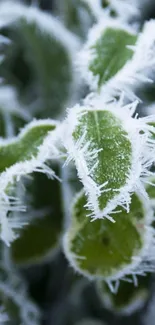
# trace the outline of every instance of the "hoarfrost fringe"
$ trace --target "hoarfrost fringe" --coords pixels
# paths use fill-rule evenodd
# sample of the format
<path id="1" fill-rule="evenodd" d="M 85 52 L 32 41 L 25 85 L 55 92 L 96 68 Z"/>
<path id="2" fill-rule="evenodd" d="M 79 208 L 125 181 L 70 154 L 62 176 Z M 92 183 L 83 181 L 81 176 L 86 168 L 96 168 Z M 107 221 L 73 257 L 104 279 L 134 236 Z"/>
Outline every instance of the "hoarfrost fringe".
<path id="1" fill-rule="evenodd" d="M 91 72 L 89 68 L 90 62 L 92 62 L 95 57 L 95 54 L 93 49 L 92 48 L 101 37 L 108 28 L 112 28 L 115 30 L 121 30 L 126 32 L 130 34 L 131 35 L 137 35 L 134 29 L 130 26 L 117 20 L 109 18 L 105 18 L 104 20 L 102 19 L 94 26 L 92 28 L 89 33 L 88 38 L 88 40 L 81 51 L 80 52 L 77 57 L 77 66 L 80 72 L 82 77 L 89 85 L 92 90 L 97 90 L 98 86 L 98 82 L 99 76 L 94 76 L 92 72 Z"/>
<path id="2" fill-rule="evenodd" d="M 76 101 L 78 97 L 76 93 L 79 88 L 80 83 L 79 80 L 79 76 L 75 68 L 74 64 L 75 56 L 80 47 L 81 43 L 80 39 L 65 28 L 61 22 L 53 16 L 40 10 L 36 7 L 23 5 L 16 1 L 15 2 L 9 1 L 3 1 L 0 5 L 0 28 L 4 28 L 11 24 L 17 24 L 18 20 L 24 18 L 27 23 L 36 23 L 39 31 L 52 37 L 53 37 L 62 44 L 68 53 L 70 60 L 71 67 L 72 71 L 72 81 L 70 84 L 70 88 L 69 97 L 67 103 L 64 103 L 64 106 L 71 105 Z"/>
<path id="3" fill-rule="evenodd" d="M 106 308 L 118 315 L 125 316 L 129 316 L 134 313 L 142 309 L 146 303 L 149 293 L 147 290 L 148 289 L 139 289 L 137 290 L 137 294 L 133 295 L 132 299 L 130 299 L 128 303 L 127 303 L 123 306 L 118 306 L 113 303 L 113 300 L 111 296 L 108 292 L 104 291 L 102 291 L 102 289 L 100 286 L 100 281 L 97 281 L 96 286 L 96 290 L 100 300 Z"/>
<path id="4" fill-rule="evenodd" d="M 78 38 L 77 38 L 71 33 L 54 17 L 47 13 L 44 13 L 37 8 L 33 7 L 29 7 L 25 5 L 20 4 L 19 2 L 3 1 L 0 5 L 0 28 L 5 27 L 10 24 L 18 22 L 17 21 L 17 19 L 24 18 L 25 18 L 28 23 L 32 23 L 35 22 L 38 26 L 42 32 L 50 34 L 58 40 L 63 43 L 64 47 L 67 47 L 71 52 L 73 55 L 75 52 L 75 48 L 77 51 L 77 46 L 79 46 L 80 42 Z"/>
<path id="5" fill-rule="evenodd" d="M 113 275 L 105 278 L 104 276 L 94 275 L 90 275 L 90 273 L 86 271 L 81 269 L 76 261 L 78 259 L 84 259 L 84 256 L 79 256 L 71 252 L 71 246 L 70 229 L 68 229 L 64 235 L 63 240 L 63 246 L 64 252 L 72 268 L 79 274 L 81 274 L 87 278 L 92 281 L 97 280 L 104 280 L 107 284 L 112 293 L 117 293 L 119 286 L 121 280 L 129 282 L 133 282 L 136 287 L 138 285 L 138 281 L 137 276 L 144 276 L 148 273 L 154 272 L 155 266 L 155 258 L 154 254 L 155 246 L 155 229 L 151 226 L 155 219 L 153 210 L 151 207 L 150 202 L 145 200 L 140 193 L 139 197 L 143 203 L 144 215 L 145 216 L 142 225 L 137 224 L 136 227 L 141 233 L 143 244 L 143 246 L 139 252 L 135 251 L 135 253 L 132 257 L 132 261 L 129 265 L 121 266 L 117 272 L 115 271 Z M 73 203 L 73 207 L 76 199 L 80 196 L 80 192 L 76 197 Z M 128 276 L 132 276 L 132 279 L 128 280 Z M 139 226 L 143 228 L 142 233 Z M 73 231 L 74 233 L 76 229 L 74 227 Z M 72 224 L 69 226 L 72 227 Z"/>
<path id="6" fill-rule="evenodd" d="M 9 168 L 2 172 L 0 176 L 0 212 L 1 234 L 1 239 L 8 245 L 18 236 L 14 233 L 14 229 L 21 228 L 25 224 L 25 220 L 20 220 L 19 221 L 17 217 L 15 220 L 8 216 L 8 212 L 13 211 L 24 211 L 25 207 L 20 206 L 20 201 L 18 198 L 12 197 L 6 194 L 6 189 L 8 185 L 14 184 L 15 181 L 18 182 L 22 176 L 29 174 L 33 172 L 39 172 L 46 173 L 50 177 L 56 177 L 55 173 L 44 163 L 48 160 L 58 159 L 62 156 L 56 144 L 58 136 L 61 131 L 61 125 L 52 120 L 48 120 L 33 121 L 26 126 L 22 131 L 19 136 L 14 139 L 8 140 L 0 140 L 0 145 L 5 145 L 9 144 L 14 143 L 15 139 L 18 141 L 25 134 L 33 127 L 38 126 L 49 124 L 57 126 L 55 130 L 49 132 L 49 135 L 46 136 L 42 144 L 38 149 L 37 157 L 33 157 L 29 160 L 22 162 L 16 163 Z"/>
<path id="7" fill-rule="evenodd" d="M 101 91 L 104 97 L 107 92 L 109 97 L 114 97 L 120 95 L 122 91 L 128 99 L 133 100 L 137 99 L 136 91 L 140 88 L 145 85 L 154 83 L 155 63 L 154 50 L 155 52 L 155 35 L 150 31 L 155 29 L 155 21 L 151 20 L 151 21 L 145 23 L 144 28 L 137 41 L 136 45 L 132 47 L 134 53 L 132 59 L 128 62 L 125 65 L 107 84 L 103 87 Z"/>
<path id="8" fill-rule="evenodd" d="M 109 101 L 122 94 L 124 91 L 125 96 L 132 101 L 138 98 L 136 94 L 136 90 L 142 86 L 147 84 L 154 83 L 155 63 L 154 50 L 155 52 L 155 36 L 152 32 L 155 28 L 155 20 L 150 21 L 145 23 L 144 28 L 137 41 L 135 46 L 130 47 L 133 51 L 133 56 L 131 60 L 129 60 L 121 70 L 104 85 L 102 86 L 100 91 L 103 95 L 105 100 Z M 84 48 L 81 52 L 78 58 L 78 63 L 79 67 L 81 66 L 81 72 L 83 68 L 83 77 L 89 84 L 92 90 L 97 90 L 97 78 L 93 76 L 89 68 L 90 59 L 94 58 L 93 57 L 90 50 L 90 45 L 93 45 L 99 37 L 99 30 L 102 30 L 103 26 L 102 22 L 99 22 L 99 24 L 92 28 L 88 41 Z M 108 26 L 115 27 L 120 26 L 121 29 L 121 23 L 113 22 L 109 20 Z M 129 26 L 128 32 L 134 33 L 134 29 L 133 31 Z M 80 65 L 83 58 L 84 64 Z"/>
<path id="9" fill-rule="evenodd" d="M 68 152 L 69 156 L 67 163 L 72 159 L 75 163 L 79 177 L 84 186 L 85 191 L 88 198 L 88 203 L 87 205 L 88 209 L 92 211 L 92 220 L 103 218 L 107 218 L 112 221 L 114 220 L 111 216 L 117 206 L 121 206 L 128 211 L 130 205 L 132 192 L 136 192 L 141 195 L 148 201 L 148 196 L 144 185 L 145 179 L 152 173 L 148 171 L 155 159 L 155 141 L 151 136 L 151 131 L 155 133 L 155 128 L 147 123 L 155 121 L 155 115 L 144 118 L 133 118 L 132 115 L 136 107 L 137 102 L 132 103 L 122 108 L 118 102 L 110 105 L 104 104 L 103 97 L 90 98 L 90 100 L 85 101 L 84 106 L 77 105 L 68 111 L 68 115 L 62 135 L 62 141 Z M 122 121 L 122 126 L 127 133 L 132 147 L 131 165 L 131 169 L 128 175 L 126 175 L 126 185 L 119 189 L 118 190 L 119 194 L 116 194 L 113 199 L 109 201 L 104 209 L 100 211 L 98 200 L 99 197 L 104 194 L 104 186 L 107 184 L 98 185 L 91 177 L 92 170 L 89 170 L 87 162 L 89 156 L 94 165 L 94 171 L 97 166 L 98 152 L 103 148 L 97 148 L 92 153 L 89 143 L 85 143 L 85 139 L 86 131 L 76 143 L 72 135 L 79 122 L 79 118 L 88 111 L 102 111 L 106 110 L 109 111 Z"/>
<path id="10" fill-rule="evenodd" d="M 120 95 L 122 91 L 128 99 L 133 100 L 137 99 L 136 91 L 143 86 L 148 84 L 152 84 L 155 82 L 154 78 L 155 68 L 155 59 L 154 55 L 155 47 L 155 35 L 151 31 L 155 29 L 155 20 L 151 20 L 145 23 L 144 28 L 138 38 L 136 45 L 129 48 L 133 49 L 134 54 L 131 60 L 125 64 L 125 66 L 116 74 L 114 78 L 113 78 L 103 87 L 101 91 L 104 97 L 107 91 L 110 97 L 114 97 Z"/>

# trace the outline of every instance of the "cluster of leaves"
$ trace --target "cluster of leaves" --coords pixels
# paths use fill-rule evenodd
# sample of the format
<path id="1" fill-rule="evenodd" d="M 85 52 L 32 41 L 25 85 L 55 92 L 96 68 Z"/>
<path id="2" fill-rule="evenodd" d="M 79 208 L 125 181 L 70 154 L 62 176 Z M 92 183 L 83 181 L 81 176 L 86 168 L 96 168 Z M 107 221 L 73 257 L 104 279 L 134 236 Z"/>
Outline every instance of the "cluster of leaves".
<path id="1" fill-rule="evenodd" d="M 12 325 L 39 325 L 43 316 L 30 297 L 24 275 L 19 272 L 26 273 L 34 267 L 39 270 L 44 265 L 49 266 L 63 277 L 69 277 L 67 301 L 70 307 L 72 301 L 72 312 L 67 312 L 54 305 L 48 324 L 79 325 L 103 324 L 103 318 L 95 319 L 94 315 L 78 303 L 89 293 L 90 280 L 93 280 L 93 293 L 101 307 L 120 315 L 130 315 L 144 306 L 150 297 L 149 287 L 155 272 L 155 231 L 154 222 L 155 200 L 155 99 L 154 95 L 155 85 L 155 39 L 154 0 L 110 0 L 106 1 L 96 0 L 58 0 L 49 5 L 49 12 L 42 11 L 37 1 L 27 4 L 17 1 L 1 1 L 0 6 L 0 207 L 0 294 L 1 307 L 0 322 Z M 62 268 L 61 250 L 72 270 Z M 61 255 L 61 263 L 57 262 Z"/>

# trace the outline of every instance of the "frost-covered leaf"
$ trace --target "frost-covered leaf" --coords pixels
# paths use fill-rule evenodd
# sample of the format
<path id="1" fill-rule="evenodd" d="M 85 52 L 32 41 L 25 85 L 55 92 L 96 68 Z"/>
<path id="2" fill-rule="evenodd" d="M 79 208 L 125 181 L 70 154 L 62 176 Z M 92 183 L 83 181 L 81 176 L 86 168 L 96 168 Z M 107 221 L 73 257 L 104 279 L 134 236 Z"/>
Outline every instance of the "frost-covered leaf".
<path id="1" fill-rule="evenodd" d="M 126 62 L 130 60 L 133 55 L 133 50 L 129 47 L 135 45 L 137 39 L 137 35 L 133 29 L 114 20 L 110 19 L 105 19 L 98 24 L 93 27 L 89 34 L 88 41 L 79 55 L 79 66 L 81 73 L 85 79 L 89 84 L 91 88 L 99 89 L 119 72 L 120 69 L 122 69 Z"/>
<path id="2" fill-rule="evenodd" d="M 111 292 L 111 291 L 108 285 L 103 281 L 97 281 L 96 287 L 99 297 L 103 304 L 103 306 L 110 310 L 114 313 L 117 313 L 123 315 L 130 315 L 135 312 L 143 308 L 147 301 L 149 297 L 149 289 L 150 275 L 146 275 L 148 276 L 141 276 L 137 277 L 137 284 L 136 286 L 133 282 L 121 281 L 120 280 L 119 287 L 115 293 Z"/>
<path id="3" fill-rule="evenodd" d="M 39 152 L 39 148 L 43 143 L 44 139 L 45 139 L 49 132 L 55 130 L 57 124 L 53 121 L 47 120 L 39 120 L 41 121 L 36 121 L 32 122 L 21 131 L 20 136 L 10 140 L 5 140 L 1 139 L 0 144 L 0 172 L 2 173 L 8 168 L 18 163 L 33 159 L 32 158 L 32 157 L 36 158 Z"/>
<path id="4" fill-rule="evenodd" d="M 99 97 L 84 103 L 84 106 L 76 106 L 72 109 L 69 112 L 64 131 L 62 134 L 62 140 L 69 154 L 69 159 L 75 161 L 79 177 L 84 186 L 88 199 L 87 205 L 92 212 L 91 216 L 95 219 L 106 217 L 112 220 L 111 216 L 118 204 L 129 211 L 131 193 L 137 190 L 147 199 L 142 177 L 149 174 L 148 170 L 155 158 L 155 150 L 154 141 L 150 140 L 150 130 L 154 130 L 153 126 L 147 125 L 146 121 L 155 119 L 153 115 L 145 121 L 145 118 L 139 119 L 132 118 L 134 103 L 125 107 L 120 107 L 120 104 L 105 105 L 103 97 Z"/>
<path id="5" fill-rule="evenodd" d="M 43 172 L 52 178 L 55 174 L 49 166 L 44 163 L 48 160 L 58 158 L 59 154 L 59 150 L 55 147 L 55 142 L 57 138 L 57 133 L 59 129 L 57 123 L 51 120 L 42 120 L 40 121 L 33 121 L 25 127 L 17 137 L 7 140 L 1 139 L 0 142 L 0 195 L 1 209 L 0 207 L 1 215 L 1 237 L 7 244 L 14 239 L 15 235 L 13 231 L 13 228 L 21 227 L 23 221 L 17 218 L 13 220 L 9 217 L 8 213 L 12 211 L 19 211 L 24 209 L 20 204 L 20 199 L 13 194 L 12 190 L 12 186 L 20 180 L 21 176 L 29 174 L 35 171 Z"/>
<path id="6" fill-rule="evenodd" d="M 132 100 L 137 99 L 147 100 L 145 93 L 149 93 L 149 89 L 154 89 L 155 79 L 155 60 L 154 56 L 155 46 L 155 34 L 152 32 L 155 28 L 155 20 L 151 20 L 146 22 L 142 31 L 139 35 L 136 44 L 132 47 L 133 53 L 132 59 L 128 61 L 120 71 L 111 79 L 109 81 L 106 85 L 102 87 L 102 95 L 106 98 L 116 98 L 120 97 L 123 92 L 125 98 Z"/>
<path id="7" fill-rule="evenodd" d="M 154 248 L 152 248 L 153 243 L 152 230 L 149 226 L 153 219 L 153 213 L 148 204 L 148 206 L 135 194 L 133 194 L 131 203 L 130 212 L 120 211 L 120 207 L 118 205 L 118 211 L 115 215 L 115 223 L 112 223 L 107 220 L 96 220 L 92 223 L 87 216 L 86 201 L 85 193 L 81 190 L 75 201 L 73 207 L 71 224 L 64 237 L 64 251 L 72 267 L 77 271 L 90 279 L 101 278 L 107 281 L 115 280 L 129 274 L 144 271 L 142 263 L 143 259 L 149 259 L 149 254 L 151 255 L 150 247 L 153 253 Z M 152 269 L 148 264 L 148 269 Z"/>
<path id="8" fill-rule="evenodd" d="M 93 61 L 93 59 L 95 63 L 96 55 L 93 48 L 91 48 L 98 37 L 100 31 L 98 30 L 104 26 L 102 22 L 92 29 L 88 42 L 80 54 L 78 62 L 81 69 L 81 73 L 93 90 L 98 88 L 98 83 L 100 86 L 100 91 L 106 101 L 119 98 L 123 94 L 125 99 L 129 99 L 132 101 L 138 98 L 139 99 L 146 100 L 150 88 L 154 91 L 155 77 L 155 63 L 154 54 L 155 34 L 151 32 L 155 27 L 155 20 L 150 21 L 145 23 L 143 30 L 137 37 L 134 30 L 130 30 L 132 42 L 125 45 L 124 50 L 118 51 L 116 50 L 110 61 L 110 67 L 103 70 L 104 74 L 100 76 L 93 75 L 89 68 Z M 124 51 L 130 55 L 121 67 L 121 64 L 114 75 L 115 70 L 113 69 L 113 62 L 115 63 L 115 59 L 117 56 L 117 64 L 120 64 L 120 59 Z M 100 60 L 99 65 L 92 65 L 96 74 L 100 71 Z M 101 82 L 102 78 L 100 77 L 104 77 L 103 81 L 107 81 L 103 85 Z M 107 58 L 109 59 L 110 50 L 108 50 Z M 132 27 L 126 27 L 126 31 L 131 28 Z M 117 26 L 119 24 L 115 22 L 113 24 Z M 120 27 L 124 26 L 120 21 Z M 127 36 L 124 41 L 128 41 Z M 117 48 L 120 50 L 120 46 Z M 109 21 L 109 27 L 110 25 L 110 20 Z M 112 50 L 111 43 L 110 45 Z M 112 74 L 108 74 L 112 72 Z"/>
<path id="9" fill-rule="evenodd" d="M 26 217 L 24 213 L 19 213 L 18 218 L 24 218 L 28 220 L 29 224 L 20 230 L 20 235 L 12 244 L 10 248 L 13 261 L 17 264 L 34 264 L 43 261 L 48 258 L 52 258 L 56 253 L 60 245 L 60 241 L 64 225 L 63 224 L 62 198 L 61 193 L 61 183 L 54 179 L 52 180 L 47 178 L 47 175 L 37 173 L 32 175 L 32 180 L 27 180 L 27 182 L 23 182 L 25 195 L 22 201 L 27 207 Z M 58 176 L 60 174 L 58 166 L 52 164 L 52 168 Z M 28 195 L 28 203 L 25 201 Z M 15 214 L 17 215 L 17 211 Z"/>
<path id="10" fill-rule="evenodd" d="M 28 7 L 18 3 L 7 2 L 0 4 L 0 21 L 1 33 L 8 36 L 11 41 L 10 45 L 5 46 L 3 51 L 4 57 L 3 61 L 0 66 L 0 73 L 4 80 L 5 84 L 15 85 L 22 100 L 25 104 L 30 105 L 28 108 L 35 117 L 49 117 L 58 116 L 70 102 L 74 102 L 74 99 L 77 95 L 77 83 L 75 75 L 74 62 L 74 56 L 79 46 L 79 42 L 76 37 L 66 30 L 64 26 L 55 18 L 51 15 L 40 11 L 34 7 Z"/>

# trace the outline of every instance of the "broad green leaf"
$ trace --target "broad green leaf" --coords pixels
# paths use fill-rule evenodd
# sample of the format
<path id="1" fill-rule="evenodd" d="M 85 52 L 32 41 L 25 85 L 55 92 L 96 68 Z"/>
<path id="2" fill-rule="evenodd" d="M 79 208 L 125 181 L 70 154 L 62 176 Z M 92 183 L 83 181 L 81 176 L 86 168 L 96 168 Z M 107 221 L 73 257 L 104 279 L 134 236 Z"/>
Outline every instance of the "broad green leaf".
<path id="1" fill-rule="evenodd" d="M 121 121 L 114 116 L 111 112 L 107 111 L 88 111 L 84 116 L 79 119 L 79 123 L 75 130 L 73 134 L 74 141 L 79 141 L 84 133 L 86 128 L 87 132 L 84 140 L 85 144 L 90 143 L 90 152 L 97 150 L 101 150 L 97 155 L 98 162 L 97 166 L 93 169 L 94 165 L 94 161 L 88 156 L 86 162 L 88 166 L 88 170 L 92 171 L 91 176 L 94 181 L 98 186 L 102 186 L 102 184 L 109 183 L 103 189 L 111 189 L 111 191 L 105 192 L 99 199 L 99 205 L 100 209 L 103 209 L 108 201 L 112 199 L 114 195 L 114 191 L 125 185 L 126 181 L 126 174 L 128 174 L 131 167 L 131 143 L 127 137 L 127 133 L 123 129 Z"/>
<path id="2" fill-rule="evenodd" d="M 79 44 L 76 38 L 62 26 L 60 22 L 50 15 L 42 12 L 35 8 L 23 6 L 17 3 L 10 7 L 6 4 L 2 4 L 0 8 L 0 18 L 5 17 L 2 24 L 1 33 L 8 36 L 12 42 L 3 49 L 4 59 L 0 67 L 0 73 L 4 80 L 5 84 L 15 85 L 22 102 L 31 107 L 27 107 L 35 117 L 39 118 L 54 117 L 62 113 L 65 107 L 75 95 L 77 88 L 75 84 L 75 76 L 73 66 L 73 62 L 74 56 Z"/>
<path id="3" fill-rule="evenodd" d="M 49 257 L 51 259 L 56 252 L 59 247 L 60 243 L 60 239 L 62 234 L 63 228 L 63 216 L 61 192 L 61 183 L 56 180 L 57 179 L 52 180 L 48 179 L 46 175 L 35 173 L 32 175 L 32 179 L 26 186 L 26 195 L 29 194 L 31 202 L 26 214 L 29 220 L 30 218 L 29 224 L 20 230 L 20 235 L 12 244 L 10 249 L 13 261 L 17 264 L 34 264 L 40 262 L 45 259 Z M 58 176 L 59 174 L 59 170 L 58 166 L 52 164 L 52 168 Z M 20 212 L 20 218 L 25 217 Z"/>
<path id="4" fill-rule="evenodd" d="M 79 272 L 89 278 L 100 278 L 113 280 L 123 276 L 123 275 L 132 273 L 136 268 L 139 262 L 136 261 L 136 257 L 141 256 L 145 245 L 145 235 L 147 231 L 143 225 L 148 217 L 148 211 L 145 210 L 144 204 L 139 197 L 135 193 L 132 197 L 130 212 L 128 213 L 124 211 L 118 211 L 115 215 L 115 223 L 111 223 L 107 219 L 103 220 L 96 220 L 92 223 L 87 216 L 88 212 L 85 207 L 87 201 L 83 191 L 81 191 L 74 204 L 73 208 L 71 225 L 64 238 L 64 249 L 67 257 L 71 265 Z M 119 206 L 117 210 L 121 210 Z M 135 263 L 133 258 L 135 258 Z"/>
<path id="5" fill-rule="evenodd" d="M 152 125 L 155 120 L 155 115 L 137 119 L 132 116 L 136 103 L 132 103 L 123 107 L 118 103 L 105 104 L 103 95 L 97 96 L 91 95 L 86 98 L 83 105 L 77 105 L 68 111 L 68 116 L 64 124 L 64 130 L 62 134 L 62 141 L 69 155 L 67 162 L 73 160 L 76 166 L 79 178 L 83 184 L 88 200 L 87 206 L 92 212 L 90 216 L 95 219 L 103 218 L 107 218 L 112 221 L 112 216 L 116 209 L 117 205 L 121 206 L 129 211 L 131 195 L 136 189 L 148 200 L 148 196 L 145 189 L 145 178 L 143 181 L 143 174 L 146 177 L 150 175 L 150 169 L 154 160 L 154 140 L 150 135 L 155 133 L 155 127 Z"/>
<path id="6" fill-rule="evenodd" d="M 150 275 L 145 275 L 147 276 L 138 276 L 137 279 L 138 285 L 135 286 L 133 282 L 120 281 L 119 287 L 116 293 L 112 293 L 108 286 L 105 282 L 101 281 L 97 281 L 96 287 L 98 295 L 104 306 L 105 307 L 106 307 L 115 313 L 117 313 L 125 315 L 130 315 L 140 309 L 142 309 L 146 302 L 149 296 L 149 291 Z M 132 277 L 131 280 L 132 281 Z"/>
<path id="7" fill-rule="evenodd" d="M 58 152 L 55 146 L 56 127 L 58 124 L 51 120 L 42 120 L 40 121 L 34 121 L 27 125 L 21 132 L 18 136 L 13 138 L 10 140 L 5 140 L 1 139 L 0 144 L 0 189 L 1 211 L 1 237 L 7 244 L 14 239 L 14 234 L 12 229 L 20 227 L 22 224 L 22 219 L 14 222 L 8 218 L 8 212 L 15 211 L 13 210 L 19 211 L 23 209 L 20 205 L 20 196 L 19 198 L 14 195 L 14 183 L 18 182 L 21 177 L 31 173 L 34 171 L 38 171 L 46 173 L 51 177 L 54 176 L 54 172 L 52 170 L 49 166 L 44 163 L 50 159 L 58 158 Z"/>
<path id="8" fill-rule="evenodd" d="M 153 85 L 155 80 L 153 70 L 154 72 L 154 61 L 155 39 L 155 35 L 151 31 L 155 29 L 155 24 L 154 20 L 149 20 L 151 21 L 146 22 L 142 31 L 138 36 L 134 46 L 132 46 L 129 48 L 133 53 L 131 58 L 125 64 L 117 73 L 114 77 L 110 79 L 107 83 L 101 90 L 104 97 L 108 96 L 116 98 L 120 98 L 122 93 L 124 93 L 124 101 L 128 103 L 128 100 L 132 101 L 136 99 L 140 99 L 143 101 L 150 101 L 153 93 Z M 147 105 L 147 102 L 144 104 Z"/>
<path id="9" fill-rule="evenodd" d="M 97 41 L 91 48 L 94 57 L 91 61 L 89 65 L 89 70 L 92 72 L 93 76 L 97 76 L 99 78 L 98 83 L 98 87 L 100 87 L 117 73 L 133 55 L 133 51 L 126 46 L 129 45 L 134 45 L 136 41 L 137 37 L 134 35 L 128 33 L 127 31 L 119 29 L 115 29 L 108 27 L 103 33 Z"/>
<path id="10" fill-rule="evenodd" d="M 81 68 L 81 72 L 92 88 L 97 88 L 98 90 L 106 83 L 118 73 L 124 66 L 133 56 L 133 50 L 129 46 L 135 45 L 137 38 L 137 36 L 134 31 L 131 30 L 125 26 L 117 24 L 112 20 L 108 20 L 110 21 L 100 23 L 91 29 L 90 35 L 86 44 L 79 57 L 79 65 Z M 83 66 L 82 57 L 84 61 L 85 67 Z M 82 72 L 83 68 L 85 72 Z"/>
<path id="11" fill-rule="evenodd" d="M 117 198 L 120 192 L 125 203 L 126 195 L 124 186 L 127 184 L 130 176 L 132 164 L 132 144 L 127 132 L 123 125 L 123 121 L 110 109 L 90 109 L 86 107 L 78 108 L 75 107 L 70 113 L 67 121 L 65 145 L 72 159 L 75 160 L 76 165 L 79 176 L 88 194 L 88 205 L 92 211 L 92 215 L 94 218 L 109 217 L 108 213 L 111 213 L 116 207 L 119 202 Z"/>

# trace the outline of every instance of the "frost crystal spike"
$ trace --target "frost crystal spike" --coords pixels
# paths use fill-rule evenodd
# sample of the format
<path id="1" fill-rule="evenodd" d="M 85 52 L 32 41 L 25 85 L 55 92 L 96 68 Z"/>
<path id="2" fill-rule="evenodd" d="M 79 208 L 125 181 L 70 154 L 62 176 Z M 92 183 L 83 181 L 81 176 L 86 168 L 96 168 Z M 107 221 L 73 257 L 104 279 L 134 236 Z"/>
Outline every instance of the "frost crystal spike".
<path id="1" fill-rule="evenodd" d="M 69 159 L 75 161 L 79 177 L 84 186 L 88 200 L 87 207 L 92 211 L 91 215 L 93 219 L 97 219 L 106 217 L 112 220 L 111 214 L 115 212 L 117 205 L 121 206 L 128 211 L 131 199 L 131 195 L 135 190 L 142 194 L 147 200 L 147 195 L 143 183 L 143 178 L 149 174 L 148 169 L 154 160 L 155 155 L 154 142 L 150 136 L 150 130 L 154 130 L 153 126 L 146 123 L 145 118 L 138 119 L 132 117 L 133 110 L 135 106 L 135 103 L 125 107 L 120 107 L 120 103 L 109 105 L 104 104 L 103 97 L 88 100 L 85 106 L 76 106 L 70 110 L 66 122 L 65 133 L 62 140 L 69 154 Z M 150 119 L 154 120 L 155 116 L 151 116 Z"/>
<path id="2" fill-rule="evenodd" d="M 150 31 L 155 29 L 155 20 L 150 20 L 144 24 L 144 27 L 142 31 L 139 35 L 136 42 L 135 46 L 132 46 L 133 54 L 132 58 L 126 63 L 114 77 L 110 79 L 108 83 L 102 88 L 102 95 L 105 96 L 108 94 L 108 97 L 116 97 L 121 96 L 121 93 L 124 92 L 125 96 L 131 100 L 133 100 L 139 96 L 138 92 L 142 89 L 143 90 L 145 86 L 149 87 L 154 84 L 155 62 L 154 54 L 155 48 L 155 34 Z"/>
<path id="3" fill-rule="evenodd" d="M 149 298 L 149 284 L 151 276 L 149 274 L 145 276 L 137 276 L 137 285 L 136 285 L 132 282 L 132 277 L 128 277 L 128 281 L 118 281 L 118 285 L 117 292 L 111 292 L 110 288 L 109 287 L 106 283 L 105 281 L 100 281 L 100 280 L 96 282 L 96 290 L 99 297 L 104 307 L 115 313 L 120 315 L 127 316 L 142 309 L 146 303 L 148 298 Z"/>
<path id="4" fill-rule="evenodd" d="M 17 265 L 31 265 L 44 262 L 49 259 L 51 261 L 57 253 L 59 249 L 64 224 L 63 213 L 61 203 L 61 183 L 56 178 L 51 180 L 45 174 L 37 173 L 31 174 L 32 179 L 27 179 L 19 184 L 20 198 L 22 202 L 27 208 L 27 212 L 15 212 L 12 218 L 18 217 L 21 221 L 23 218 L 28 221 L 28 225 L 19 230 L 19 237 L 11 243 L 10 252 L 13 262 Z M 59 175 L 59 163 L 52 164 L 51 165 L 52 170 L 54 170 L 56 175 Z M 23 184 L 24 186 L 24 192 L 23 189 Z"/>
<path id="5" fill-rule="evenodd" d="M 139 96 L 138 91 L 141 90 L 143 86 L 153 84 L 154 80 L 155 62 L 154 55 L 155 45 L 155 36 L 152 32 L 155 28 L 155 21 L 153 20 L 146 22 L 142 31 L 139 35 L 129 26 L 114 20 L 110 19 L 103 22 L 99 22 L 90 32 L 88 41 L 79 55 L 78 62 L 79 69 L 83 77 L 93 90 L 101 92 L 105 99 L 109 101 L 111 99 L 120 97 L 123 92 L 127 98 L 133 101 Z"/>
<path id="6" fill-rule="evenodd" d="M 22 219 L 15 218 L 15 221 L 7 214 L 12 211 L 22 211 L 26 209 L 20 205 L 20 199 L 11 195 L 13 187 L 14 189 L 14 184 L 19 181 L 21 177 L 30 174 L 35 171 L 46 173 L 50 178 L 56 175 L 45 162 L 50 159 L 56 159 L 59 155 L 59 151 L 55 145 L 59 128 L 57 123 L 49 119 L 49 120 L 32 121 L 22 130 L 18 136 L 13 138 L 10 140 L 0 139 L 0 210 L 0 218 L 1 230 L 0 235 L 2 240 L 9 245 L 10 242 L 16 238 L 14 228 L 21 228 L 24 223 Z"/>
<path id="7" fill-rule="evenodd" d="M 78 65 L 80 70 L 83 77 L 89 84 L 92 89 L 98 90 L 119 72 L 120 69 L 122 69 L 126 62 L 130 60 L 133 55 L 133 50 L 129 47 L 135 45 L 137 38 L 136 32 L 129 26 L 121 23 L 113 19 L 103 19 L 96 25 L 91 29 L 88 38 L 88 40 L 82 51 L 80 53 L 78 59 Z"/>

